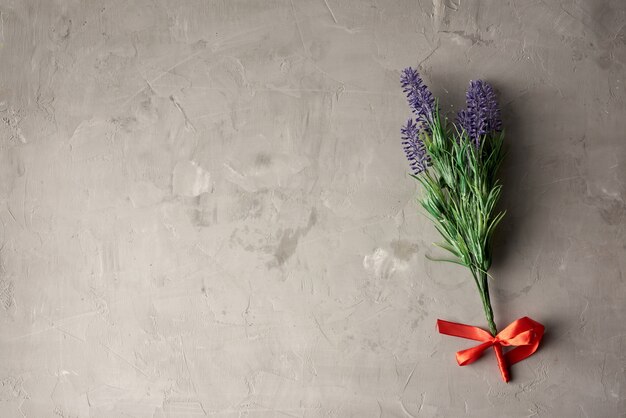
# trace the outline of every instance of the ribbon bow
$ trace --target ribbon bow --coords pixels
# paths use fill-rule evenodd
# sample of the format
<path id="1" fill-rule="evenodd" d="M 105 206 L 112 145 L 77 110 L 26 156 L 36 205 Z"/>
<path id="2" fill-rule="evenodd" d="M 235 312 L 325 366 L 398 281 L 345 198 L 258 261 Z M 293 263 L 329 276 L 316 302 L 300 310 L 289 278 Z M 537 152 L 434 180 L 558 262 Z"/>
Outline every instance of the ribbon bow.
<path id="1" fill-rule="evenodd" d="M 455 353 L 457 361 L 461 367 L 477 360 L 487 348 L 493 347 L 501 374 L 504 381 L 508 382 L 510 378 L 508 367 L 530 356 L 536 351 L 543 336 L 545 327 L 541 324 L 527 317 L 523 317 L 516 320 L 495 336 L 480 328 L 472 326 L 437 319 L 437 327 L 440 333 L 453 336 L 479 341 L 483 344 Z M 502 346 L 515 346 L 517 347 L 503 354 Z"/>

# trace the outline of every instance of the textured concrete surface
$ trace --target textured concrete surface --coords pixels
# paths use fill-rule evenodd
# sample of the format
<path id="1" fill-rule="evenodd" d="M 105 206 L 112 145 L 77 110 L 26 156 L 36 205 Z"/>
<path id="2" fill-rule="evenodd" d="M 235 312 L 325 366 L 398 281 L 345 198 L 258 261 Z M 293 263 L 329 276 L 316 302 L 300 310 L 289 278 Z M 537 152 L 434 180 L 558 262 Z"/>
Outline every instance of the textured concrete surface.
<path id="1" fill-rule="evenodd" d="M 5 417 L 485 417 L 623 417 L 626 410 L 626 154 L 625 131 L 626 4 L 622 1 L 385 1 L 381 0 L 169 1 L 4 0 L 0 2 L 0 262 L 0 416 Z M 506 219 L 498 234 L 492 298 L 500 327 L 525 314 L 545 324 L 549 331 L 538 354 L 513 367 L 513 382 L 502 384 L 492 355 L 464 369 L 454 364 L 454 352 L 472 343 L 435 333 L 436 318 L 485 325 L 479 298 L 467 273 L 453 265 L 436 264 L 425 259 L 438 235 L 414 202 L 419 187 L 408 177 L 398 130 L 409 114 L 399 87 L 399 70 L 416 65 L 446 108 L 457 109 L 469 79 L 483 77 L 497 87 L 508 132 L 509 157 L 504 171 Z"/>

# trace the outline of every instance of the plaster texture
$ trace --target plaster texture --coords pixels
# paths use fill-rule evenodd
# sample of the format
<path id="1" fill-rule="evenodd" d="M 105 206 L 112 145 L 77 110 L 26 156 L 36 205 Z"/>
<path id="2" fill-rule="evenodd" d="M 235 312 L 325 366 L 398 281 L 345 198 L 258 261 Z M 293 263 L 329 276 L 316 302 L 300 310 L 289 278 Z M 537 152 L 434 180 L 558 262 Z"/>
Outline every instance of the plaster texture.
<path id="1" fill-rule="evenodd" d="M 262 1 L 70 0 L 0 1 L 0 417 L 196 417 L 624 417 L 626 413 L 626 95 L 626 4 L 622 1 L 442 1 L 272 0 Z M 480 300 L 469 275 L 457 266 L 426 261 L 425 254 L 436 255 L 437 233 L 416 205 L 417 184 L 408 176 L 398 130 L 409 115 L 399 84 L 400 69 L 416 65 L 446 110 L 460 108 L 469 79 L 484 78 L 496 87 L 503 109 L 509 155 L 503 170 L 505 220 L 497 235 L 492 296 L 499 327 L 526 315 L 547 325 L 547 335 L 537 354 L 512 368 L 513 382 L 502 383 L 492 353 L 464 369 L 455 364 L 454 353 L 472 343 L 436 333 L 436 318 L 485 326 Z"/>

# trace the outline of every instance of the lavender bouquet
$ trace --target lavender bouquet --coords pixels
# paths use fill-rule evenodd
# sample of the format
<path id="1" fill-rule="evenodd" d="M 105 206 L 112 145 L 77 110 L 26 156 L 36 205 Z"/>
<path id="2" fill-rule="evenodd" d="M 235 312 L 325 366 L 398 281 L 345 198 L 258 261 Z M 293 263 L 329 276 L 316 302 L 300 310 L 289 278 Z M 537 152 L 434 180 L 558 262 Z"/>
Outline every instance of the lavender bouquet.
<path id="1" fill-rule="evenodd" d="M 510 381 L 508 366 L 524 359 L 536 351 L 544 331 L 544 326 L 526 317 L 518 319 L 499 333 L 494 319 L 489 290 L 489 269 L 492 263 L 492 240 L 494 231 L 506 213 L 496 208 L 503 188 L 496 175 L 504 157 L 504 136 L 499 108 L 494 90 L 489 84 L 481 80 L 471 81 L 466 95 L 467 107 L 459 112 L 454 122 L 449 123 L 447 118 L 441 116 L 437 101 L 424 83 L 417 71 L 409 67 L 402 72 L 401 84 L 413 115 L 401 129 L 403 147 L 413 172 L 411 176 L 422 185 L 422 195 L 419 200 L 444 240 L 436 245 L 450 253 L 450 258 L 436 260 L 456 263 L 469 269 L 479 293 L 488 326 L 489 332 L 479 328 L 441 320 L 437 321 L 439 331 L 444 334 L 481 341 L 480 345 L 457 353 L 457 362 L 463 366 L 474 361 L 489 347 L 493 346 L 503 380 Z M 502 346 L 518 346 L 505 353 Z"/>

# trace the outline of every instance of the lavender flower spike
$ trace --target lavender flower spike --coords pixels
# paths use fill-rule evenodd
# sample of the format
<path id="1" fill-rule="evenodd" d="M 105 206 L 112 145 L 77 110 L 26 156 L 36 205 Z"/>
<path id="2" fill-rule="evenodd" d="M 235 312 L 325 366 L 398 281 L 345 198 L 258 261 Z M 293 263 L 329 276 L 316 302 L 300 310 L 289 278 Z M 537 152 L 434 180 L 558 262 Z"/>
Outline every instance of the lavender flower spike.
<path id="1" fill-rule="evenodd" d="M 477 147 L 480 146 L 481 136 L 497 132 L 502 131 L 502 124 L 500 112 L 495 93 L 491 85 L 484 81 L 480 80 L 475 81 L 470 81 L 466 96 L 467 109 L 462 110 L 458 113 L 457 122 L 460 128 L 464 130 Z"/>
<path id="2" fill-rule="evenodd" d="M 419 135 L 420 131 L 419 126 L 410 118 L 401 130 L 402 136 L 402 145 L 407 158 L 415 175 L 418 175 L 427 169 L 427 167 L 431 165 L 431 161 L 424 144 Z"/>
<path id="3" fill-rule="evenodd" d="M 416 122 L 420 122 L 424 130 L 429 131 L 428 123 L 432 123 L 435 112 L 435 102 L 434 97 L 427 87 L 424 83 L 418 72 L 410 67 L 403 70 L 401 77 L 401 85 L 405 94 L 406 94 L 408 103 L 416 117 Z"/>

